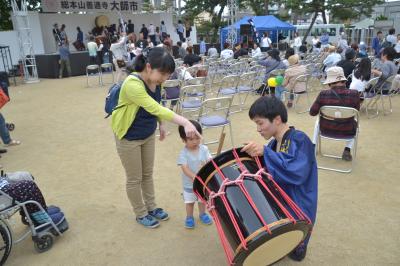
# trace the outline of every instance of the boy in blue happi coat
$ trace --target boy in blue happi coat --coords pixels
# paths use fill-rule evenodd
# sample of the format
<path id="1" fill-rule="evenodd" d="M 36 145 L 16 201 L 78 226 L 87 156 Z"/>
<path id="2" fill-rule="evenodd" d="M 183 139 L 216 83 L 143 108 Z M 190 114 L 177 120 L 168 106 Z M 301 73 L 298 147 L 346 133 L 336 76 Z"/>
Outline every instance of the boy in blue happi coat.
<path id="1" fill-rule="evenodd" d="M 253 103 L 249 111 L 249 116 L 257 125 L 257 130 L 261 136 L 268 140 L 273 137 L 271 141 L 265 145 L 251 141 L 244 146 L 242 150 L 253 156 L 264 156 L 265 165 L 267 169 L 277 183 L 302 210 L 311 220 L 313 224 L 315 223 L 317 204 L 317 185 L 318 175 L 314 144 L 305 133 L 287 125 L 288 118 L 287 111 L 283 103 L 275 97 L 264 96 L 260 98 Z M 309 234 L 306 239 L 290 253 L 289 257 L 294 260 L 299 261 L 303 260 L 306 254 L 307 246 L 310 236 Z"/>

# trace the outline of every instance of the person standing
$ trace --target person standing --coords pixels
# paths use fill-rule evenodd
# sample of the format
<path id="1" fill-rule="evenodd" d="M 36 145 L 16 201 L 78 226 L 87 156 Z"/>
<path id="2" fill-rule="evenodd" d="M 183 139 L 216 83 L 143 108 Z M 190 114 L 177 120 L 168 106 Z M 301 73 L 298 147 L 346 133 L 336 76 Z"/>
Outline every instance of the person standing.
<path id="1" fill-rule="evenodd" d="M 327 31 L 324 31 L 324 32 L 320 39 L 321 45 L 321 49 L 323 50 L 327 47 L 329 47 L 329 36 Z"/>
<path id="2" fill-rule="evenodd" d="M 263 35 L 263 37 L 261 43 L 260 48 L 262 52 L 267 52 L 270 48 L 271 50 L 271 46 L 272 42 L 268 35 L 268 32 L 264 32 Z"/>
<path id="3" fill-rule="evenodd" d="M 154 228 L 160 225 L 159 220 L 166 221 L 169 217 L 168 213 L 157 206 L 155 199 L 153 172 L 155 157 L 155 133 L 158 123 L 160 132 L 160 141 L 164 140 L 167 134 L 164 121 L 170 121 L 184 127 L 185 135 L 189 138 L 202 137 L 193 124 L 187 119 L 160 105 L 161 97 L 161 84 L 165 82 L 175 70 L 175 63 L 173 58 L 163 47 L 156 47 L 150 50 L 146 50 L 136 57 L 134 73 L 125 80 L 121 88 L 118 103 L 119 108 L 115 109 L 112 114 L 111 126 L 115 136 L 116 148 L 126 175 L 126 191 L 138 223 L 148 228 Z"/>
<path id="4" fill-rule="evenodd" d="M 68 74 L 69 78 L 70 77 L 72 72 L 71 69 L 69 55 L 70 57 L 70 52 L 69 47 L 67 43 L 65 43 L 60 46 L 59 46 L 60 64 L 59 79 L 63 78 L 64 67 L 65 69 L 66 67 Z"/>
<path id="5" fill-rule="evenodd" d="M 302 45 L 302 41 L 300 35 L 299 37 L 298 32 L 295 32 L 294 35 L 295 36 L 294 41 L 293 47 L 295 51 L 295 54 L 299 54 L 299 50 L 301 45 Z"/>
<path id="6" fill-rule="evenodd" d="M 397 41 L 397 37 L 395 35 L 395 30 L 396 29 L 392 28 L 390 30 L 389 28 L 389 33 L 386 37 L 386 41 L 390 43 L 392 48 L 393 47 L 396 45 Z"/>
<path id="7" fill-rule="evenodd" d="M 68 37 L 65 30 L 66 26 L 65 24 L 62 24 L 60 30 L 60 34 L 61 40 L 63 44 L 67 44 L 68 46 L 69 42 Z"/>
<path id="8" fill-rule="evenodd" d="M 383 34 L 381 31 L 378 31 L 377 34 L 377 36 L 373 38 L 372 45 L 371 44 L 373 51 L 374 49 L 374 54 L 376 58 L 380 58 L 380 52 L 382 48 Z"/>
<path id="9" fill-rule="evenodd" d="M 142 24 L 142 29 L 141 27 L 140 33 L 145 41 L 146 39 L 147 41 L 148 36 L 148 32 L 149 33 L 147 28 L 146 28 L 145 24 Z"/>
<path id="10" fill-rule="evenodd" d="M 113 57 L 113 61 L 117 74 L 116 78 L 116 82 L 118 83 L 123 74 L 122 69 L 123 65 L 125 64 L 126 54 L 127 52 L 125 46 L 126 38 L 126 34 L 124 31 L 122 34 L 121 32 L 121 37 L 119 40 L 115 35 L 112 39 L 112 43 L 110 47 L 110 51 L 112 52 Z"/>
<path id="11" fill-rule="evenodd" d="M 156 43 L 156 28 L 151 22 L 148 28 L 148 36 L 155 47 Z"/>
<path id="12" fill-rule="evenodd" d="M 167 29 L 164 21 L 161 21 L 160 30 L 161 34 L 160 39 L 162 44 L 163 42 L 163 41 L 167 34 Z"/>
<path id="13" fill-rule="evenodd" d="M 95 43 L 95 38 L 92 36 L 91 35 L 88 44 L 87 42 L 88 53 L 89 51 L 90 63 L 91 65 L 96 64 L 97 64 L 97 53 L 98 47 L 96 41 Z"/>
<path id="14" fill-rule="evenodd" d="M 58 50 L 58 48 L 62 43 L 62 41 L 59 28 L 58 29 L 58 25 L 56 22 L 53 26 L 53 28 L 52 32 L 54 37 L 56 50 Z"/>
<path id="15" fill-rule="evenodd" d="M 177 29 L 177 33 L 179 36 L 179 38 L 182 43 L 185 42 L 184 33 L 184 29 L 185 29 L 183 24 L 181 20 L 178 21 Z"/>
<path id="16" fill-rule="evenodd" d="M 134 32 L 134 25 L 131 20 L 128 20 L 127 29 L 127 34 L 135 33 Z"/>
<path id="17" fill-rule="evenodd" d="M 75 28 L 77 29 L 77 36 L 76 40 L 75 45 L 74 45 L 77 50 L 80 51 L 84 50 L 85 48 L 83 41 L 83 33 L 80 28 L 80 27 Z"/>

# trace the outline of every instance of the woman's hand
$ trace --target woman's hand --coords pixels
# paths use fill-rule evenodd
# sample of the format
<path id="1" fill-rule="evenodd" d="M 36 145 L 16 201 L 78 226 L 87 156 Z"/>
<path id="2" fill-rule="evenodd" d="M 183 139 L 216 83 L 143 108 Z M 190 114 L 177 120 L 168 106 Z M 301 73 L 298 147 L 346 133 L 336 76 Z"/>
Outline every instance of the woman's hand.
<path id="1" fill-rule="evenodd" d="M 160 122 L 162 123 L 159 123 L 159 127 L 160 135 L 159 140 L 162 141 L 164 140 L 167 135 L 167 131 L 164 123 Z"/>
<path id="2" fill-rule="evenodd" d="M 201 134 L 200 134 L 192 123 L 188 120 L 187 121 L 184 126 L 185 133 L 187 138 L 192 138 L 196 136 L 198 136 L 201 140 L 202 138 Z"/>
<path id="3" fill-rule="evenodd" d="M 244 147 L 241 150 L 241 152 L 245 152 L 249 154 L 250 156 L 254 157 L 258 156 L 262 156 L 264 153 L 264 145 L 262 144 L 257 143 L 253 141 L 249 141 L 251 142 L 246 143 Z"/>

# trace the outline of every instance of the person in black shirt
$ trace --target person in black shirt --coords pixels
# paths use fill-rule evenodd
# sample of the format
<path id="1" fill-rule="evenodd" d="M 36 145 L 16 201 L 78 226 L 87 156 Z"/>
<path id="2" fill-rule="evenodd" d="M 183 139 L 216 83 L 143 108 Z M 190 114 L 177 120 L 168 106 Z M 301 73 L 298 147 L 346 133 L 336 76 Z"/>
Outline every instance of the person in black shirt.
<path id="1" fill-rule="evenodd" d="M 144 25 L 146 24 L 142 24 L 142 27 L 140 33 L 142 33 L 144 41 L 145 40 L 147 40 L 148 36 L 148 30 L 146 26 Z"/>
<path id="2" fill-rule="evenodd" d="M 127 33 L 129 34 L 134 32 L 134 24 L 130 21 L 132 20 L 128 20 L 127 29 Z"/>
<path id="3" fill-rule="evenodd" d="M 249 52 L 248 51 L 248 47 L 246 43 L 244 43 L 241 45 L 236 46 L 236 50 L 237 49 L 234 54 L 234 59 L 238 59 L 241 56 L 248 56 Z"/>
<path id="4" fill-rule="evenodd" d="M 354 49 L 350 48 L 346 50 L 345 55 L 345 59 L 338 62 L 337 65 L 338 67 L 342 67 L 343 69 L 344 74 L 346 78 L 352 73 L 355 67 L 355 63 L 354 62 L 356 57 L 356 53 Z M 347 83 L 346 81 L 346 86 L 348 89 L 351 83 L 351 78 L 348 78 Z"/>

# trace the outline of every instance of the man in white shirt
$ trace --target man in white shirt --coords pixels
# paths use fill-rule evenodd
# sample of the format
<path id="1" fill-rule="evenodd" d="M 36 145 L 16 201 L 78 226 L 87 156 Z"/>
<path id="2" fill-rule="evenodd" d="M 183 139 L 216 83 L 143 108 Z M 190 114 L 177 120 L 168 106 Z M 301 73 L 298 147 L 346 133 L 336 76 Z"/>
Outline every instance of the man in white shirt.
<path id="1" fill-rule="evenodd" d="M 148 28 L 148 32 L 149 32 L 148 34 L 150 39 L 154 46 L 156 46 L 157 42 L 156 44 L 156 28 L 151 22 Z"/>
<path id="2" fill-rule="evenodd" d="M 224 49 L 221 53 L 220 57 L 223 59 L 228 59 L 233 58 L 234 54 L 232 50 L 228 48 L 230 47 L 229 43 L 225 43 L 224 45 Z"/>
<path id="3" fill-rule="evenodd" d="M 209 49 L 208 52 L 208 56 L 211 57 L 216 57 L 218 56 L 218 52 L 213 43 L 212 45 Z"/>
<path id="4" fill-rule="evenodd" d="M 302 42 L 301 37 L 297 34 L 299 33 L 295 32 L 295 35 L 293 47 L 295 51 L 295 54 L 298 54 L 299 53 L 299 49 L 302 44 Z"/>
<path id="5" fill-rule="evenodd" d="M 387 35 L 386 40 L 386 41 L 391 43 L 393 48 L 396 45 L 397 41 L 397 39 L 395 35 L 395 29 L 393 28 L 389 30 L 389 35 Z"/>
<path id="6" fill-rule="evenodd" d="M 260 48 L 258 44 L 258 43 L 255 42 L 253 45 L 253 49 L 251 53 L 252 58 L 260 58 L 262 55 L 261 49 Z"/>
<path id="7" fill-rule="evenodd" d="M 91 65 L 96 64 L 97 60 L 97 55 L 98 47 L 96 41 L 95 43 L 95 38 L 92 36 L 90 36 L 90 40 L 87 44 L 87 48 L 89 53 L 90 61 L 90 63 Z"/>
<path id="8" fill-rule="evenodd" d="M 261 51 L 264 52 L 268 51 L 271 47 L 272 42 L 270 38 L 268 36 L 268 32 L 264 32 L 263 34 L 264 36 L 261 42 L 260 48 L 261 46 Z"/>

